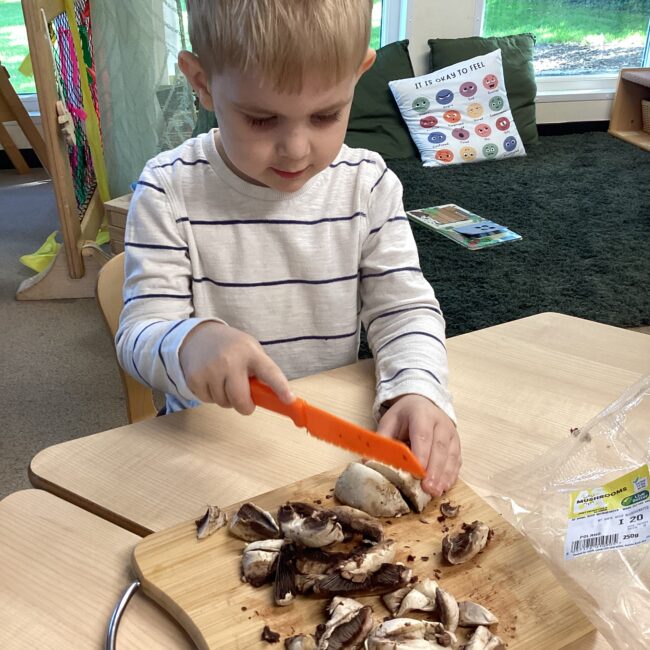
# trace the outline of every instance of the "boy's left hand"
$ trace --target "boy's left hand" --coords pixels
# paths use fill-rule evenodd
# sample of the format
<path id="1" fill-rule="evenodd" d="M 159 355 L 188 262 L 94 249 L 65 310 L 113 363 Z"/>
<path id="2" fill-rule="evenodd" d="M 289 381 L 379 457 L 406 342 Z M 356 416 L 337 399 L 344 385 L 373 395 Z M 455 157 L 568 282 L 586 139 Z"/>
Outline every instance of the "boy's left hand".
<path id="1" fill-rule="evenodd" d="M 457 478 L 462 461 L 459 435 L 453 422 L 439 407 L 423 396 L 415 394 L 406 394 L 394 400 L 379 422 L 377 432 L 382 435 L 404 441 L 409 441 L 412 451 L 426 470 L 426 476 L 422 482 L 422 489 L 433 496 L 439 496 L 453 485 Z"/>

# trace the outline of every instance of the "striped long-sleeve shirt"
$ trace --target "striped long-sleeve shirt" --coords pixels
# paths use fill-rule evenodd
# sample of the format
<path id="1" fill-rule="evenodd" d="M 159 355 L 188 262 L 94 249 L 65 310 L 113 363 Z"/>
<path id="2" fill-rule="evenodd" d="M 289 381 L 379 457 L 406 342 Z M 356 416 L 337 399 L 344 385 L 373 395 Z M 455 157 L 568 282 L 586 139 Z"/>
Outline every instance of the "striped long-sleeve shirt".
<path id="1" fill-rule="evenodd" d="M 377 153 L 343 146 L 333 163 L 292 194 L 250 184 L 230 171 L 218 154 L 211 131 L 154 158 L 144 168 L 130 206 L 125 235 L 125 304 L 116 338 L 118 357 L 123 368 L 137 379 L 164 392 L 168 413 L 199 404 L 186 383 L 179 361 L 179 349 L 187 333 L 203 320 L 217 320 L 253 335 L 290 380 L 357 361 L 361 321 L 376 363 L 375 417 L 382 402 L 406 393 L 424 394 L 455 420 L 447 384 L 448 376 L 443 317 L 433 291 L 420 270 L 416 245 L 403 207 L 401 183 Z"/>

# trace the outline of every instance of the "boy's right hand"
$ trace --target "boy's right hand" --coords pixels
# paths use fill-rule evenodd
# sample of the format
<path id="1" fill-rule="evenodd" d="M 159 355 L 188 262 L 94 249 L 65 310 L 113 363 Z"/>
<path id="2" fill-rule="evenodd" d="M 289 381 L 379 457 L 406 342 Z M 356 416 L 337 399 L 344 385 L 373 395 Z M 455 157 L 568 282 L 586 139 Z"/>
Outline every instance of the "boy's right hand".
<path id="1" fill-rule="evenodd" d="M 271 388 L 282 401 L 288 404 L 295 399 L 284 374 L 274 361 L 266 354 L 257 340 L 244 332 L 221 323 L 206 321 L 193 328 L 185 339 L 179 351 L 179 359 L 188 387 L 202 402 L 213 402 L 223 407 L 234 407 L 240 414 L 249 415 L 256 409 L 250 394 L 249 377 L 254 376 Z"/>

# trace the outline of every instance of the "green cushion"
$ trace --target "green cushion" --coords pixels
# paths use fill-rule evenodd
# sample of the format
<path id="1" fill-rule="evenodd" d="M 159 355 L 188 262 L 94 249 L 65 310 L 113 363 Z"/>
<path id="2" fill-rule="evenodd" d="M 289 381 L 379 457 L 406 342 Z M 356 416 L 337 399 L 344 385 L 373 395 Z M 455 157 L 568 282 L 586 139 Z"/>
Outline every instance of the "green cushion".
<path id="1" fill-rule="evenodd" d="M 408 50 L 408 39 L 389 44 L 377 50 L 377 57 L 375 63 L 361 78 L 356 86 L 345 143 L 349 146 L 369 149 L 377 152 L 386 158 L 418 158 L 418 151 L 409 134 L 388 85 L 390 81 L 414 76 Z"/>
<path id="2" fill-rule="evenodd" d="M 539 141 L 536 124 L 535 108 L 536 86 L 533 62 L 534 34 L 519 34 L 499 37 L 473 37 L 450 39 L 431 39 L 427 41 L 430 47 L 430 60 L 432 72 L 474 57 L 485 54 L 501 48 L 505 83 L 510 107 L 519 133 L 525 145 L 535 144 Z"/>

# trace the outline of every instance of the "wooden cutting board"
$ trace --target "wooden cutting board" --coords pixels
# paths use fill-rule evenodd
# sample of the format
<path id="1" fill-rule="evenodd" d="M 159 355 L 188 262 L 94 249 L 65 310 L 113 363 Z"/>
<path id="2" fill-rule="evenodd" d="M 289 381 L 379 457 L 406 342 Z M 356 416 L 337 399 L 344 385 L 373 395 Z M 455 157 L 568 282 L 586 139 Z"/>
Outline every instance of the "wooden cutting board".
<path id="1" fill-rule="evenodd" d="M 551 650 L 566 647 L 593 629 L 527 541 L 495 511 L 463 482 L 458 481 L 447 497 L 462 506 L 458 518 L 439 522 L 438 500 L 433 500 L 423 513 L 385 520 L 386 536 L 398 541 L 397 561 L 406 563 L 420 579 L 438 576 L 439 585 L 460 600 L 470 599 L 486 606 L 499 618 L 499 625 L 491 628 L 505 640 L 509 649 Z M 195 522 L 191 521 L 151 535 L 136 545 L 132 561 L 145 593 L 169 612 L 187 631 L 200 649 L 242 649 L 283 647 L 284 638 L 293 634 L 314 632 L 316 625 L 326 620 L 324 612 L 328 600 L 299 596 L 289 607 L 274 606 L 270 586 L 255 588 L 241 581 L 240 562 L 244 542 L 230 535 L 225 528 L 202 540 L 197 540 Z M 485 550 L 466 564 L 451 567 L 441 559 L 441 543 L 445 525 L 453 530 L 476 519 L 484 520 L 495 532 Z M 288 501 L 303 501 L 327 505 L 335 502 L 332 493 L 339 472 L 331 471 L 258 496 L 253 502 L 275 514 L 278 506 Z M 358 600 L 373 605 L 376 619 L 380 622 L 388 613 L 379 597 L 365 597 Z M 260 639 L 265 624 L 281 635 L 281 644 L 272 646 Z M 229 515 L 238 507 L 225 508 Z"/>

